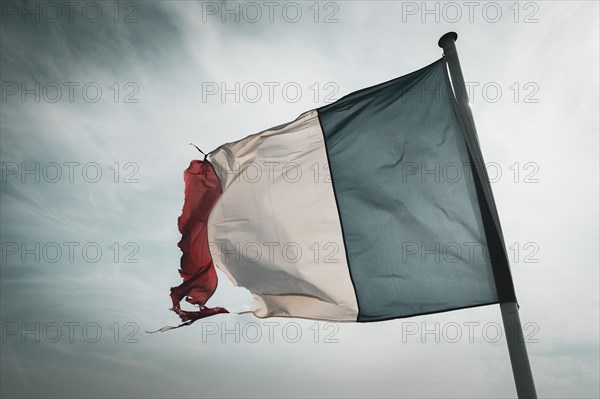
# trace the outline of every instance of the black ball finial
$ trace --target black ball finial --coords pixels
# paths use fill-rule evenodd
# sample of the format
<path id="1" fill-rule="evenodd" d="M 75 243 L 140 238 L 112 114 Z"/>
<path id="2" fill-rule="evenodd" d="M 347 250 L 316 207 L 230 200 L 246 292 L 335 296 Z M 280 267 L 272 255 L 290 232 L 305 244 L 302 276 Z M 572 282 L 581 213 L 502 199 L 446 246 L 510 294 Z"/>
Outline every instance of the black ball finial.
<path id="1" fill-rule="evenodd" d="M 445 47 L 443 45 L 446 41 L 450 39 L 454 41 L 456 41 L 458 37 L 458 36 L 456 32 L 449 32 L 445 34 L 439 39 L 438 44 L 439 47 L 441 48 Z"/>

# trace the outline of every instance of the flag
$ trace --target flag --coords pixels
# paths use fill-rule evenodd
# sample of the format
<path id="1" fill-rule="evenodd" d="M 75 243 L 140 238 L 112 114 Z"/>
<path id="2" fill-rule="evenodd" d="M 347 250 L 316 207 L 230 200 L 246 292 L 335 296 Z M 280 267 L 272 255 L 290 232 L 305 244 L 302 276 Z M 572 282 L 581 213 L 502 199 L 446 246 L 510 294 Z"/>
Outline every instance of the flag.
<path id="1" fill-rule="evenodd" d="M 247 288 L 254 296 L 250 311 L 260 318 L 277 316 L 308 318 L 321 320 L 370 322 L 433 313 L 516 300 L 499 219 L 472 119 L 455 100 L 444 57 L 417 71 L 350 94 L 329 105 L 303 113 L 296 120 L 218 147 L 202 161 L 193 161 L 185 172 L 185 204 L 179 221 L 182 255 L 180 273 L 184 282 L 170 291 L 174 309 L 186 323 L 227 310 L 205 306 L 217 285 L 216 265 L 236 286 Z M 200 308 L 194 312 L 182 310 L 179 303 L 183 298 Z"/>

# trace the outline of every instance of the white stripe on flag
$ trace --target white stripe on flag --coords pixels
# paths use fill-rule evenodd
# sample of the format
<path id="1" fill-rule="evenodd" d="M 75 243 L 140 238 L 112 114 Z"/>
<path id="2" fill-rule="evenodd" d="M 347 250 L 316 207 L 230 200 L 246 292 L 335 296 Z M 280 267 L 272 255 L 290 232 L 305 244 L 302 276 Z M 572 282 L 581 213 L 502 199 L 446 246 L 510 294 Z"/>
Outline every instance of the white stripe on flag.
<path id="1" fill-rule="evenodd" d="M 210 159 L 221 181 L 224 193 L 212 210 L 208 223 L 208 238 L 214 263 L 237 285 L 247 288 L 255 295 L 251 310 L 257 317 L 286 316 L 342 321 L 356 321 L 358 312 L 356 297 L 349 273 L 338 212 L 330 176 L 325 146 L 317 112 L 313 110 L 305 113 L 292 122 L 248 137 L 237 142 L 223 145 L 211 154 Z"/>

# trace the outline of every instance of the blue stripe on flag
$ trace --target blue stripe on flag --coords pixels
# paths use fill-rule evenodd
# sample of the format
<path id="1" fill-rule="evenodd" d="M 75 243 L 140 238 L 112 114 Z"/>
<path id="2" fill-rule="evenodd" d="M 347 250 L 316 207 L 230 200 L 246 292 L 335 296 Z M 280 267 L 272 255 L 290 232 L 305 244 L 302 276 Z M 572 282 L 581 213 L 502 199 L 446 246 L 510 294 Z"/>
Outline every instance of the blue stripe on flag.
<path id="1" fill-rule="evenodd" d="M 428 66 L 406 76 L 356 92 L 318 110 L 327 150 L 349 267 L 357 297 L 360 321 L 374 321 L 497 303 L 498 297 L 487 247 L 501 245 L 495 239 L 493 243 L 487 241 L 480 206 L 480 200 L 471 173 L 470 158 L 463 134 L 455 118 L 444 75 L 445 64 L 443 58 Z"/>

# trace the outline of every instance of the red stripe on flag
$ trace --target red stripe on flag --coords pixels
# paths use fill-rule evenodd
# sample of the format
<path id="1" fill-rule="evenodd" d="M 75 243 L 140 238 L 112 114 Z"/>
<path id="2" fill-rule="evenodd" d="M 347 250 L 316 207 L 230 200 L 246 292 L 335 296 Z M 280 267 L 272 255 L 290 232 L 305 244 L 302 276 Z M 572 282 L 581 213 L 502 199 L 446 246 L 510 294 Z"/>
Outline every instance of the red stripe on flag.
<path id="1" fill-rule="evenodd" d="M 207 161 L 194 160 L 184 173 L 185 191 L 185 199 L 182 213 L 178 220 L 178 227 L 182 237 L 178 245 L 183 252 L 179 272 L 184 281 L 181 285 L 171 288 L 172 310 L 178 314 L 183 322 L 192 322 L 198 319 L 220 313 L 229 313 L 225 308 L 209 308 L 204 306 L 217 288 L 217 274 L 209 250 L 207 235 L 207 220 L 214 205 L 221 196 L 221 184 L 212 165 Z M 187 311 L 181 309 L 180 303 L 183 298 L 188 302 L 199 307 L 200 311 Z"/>

